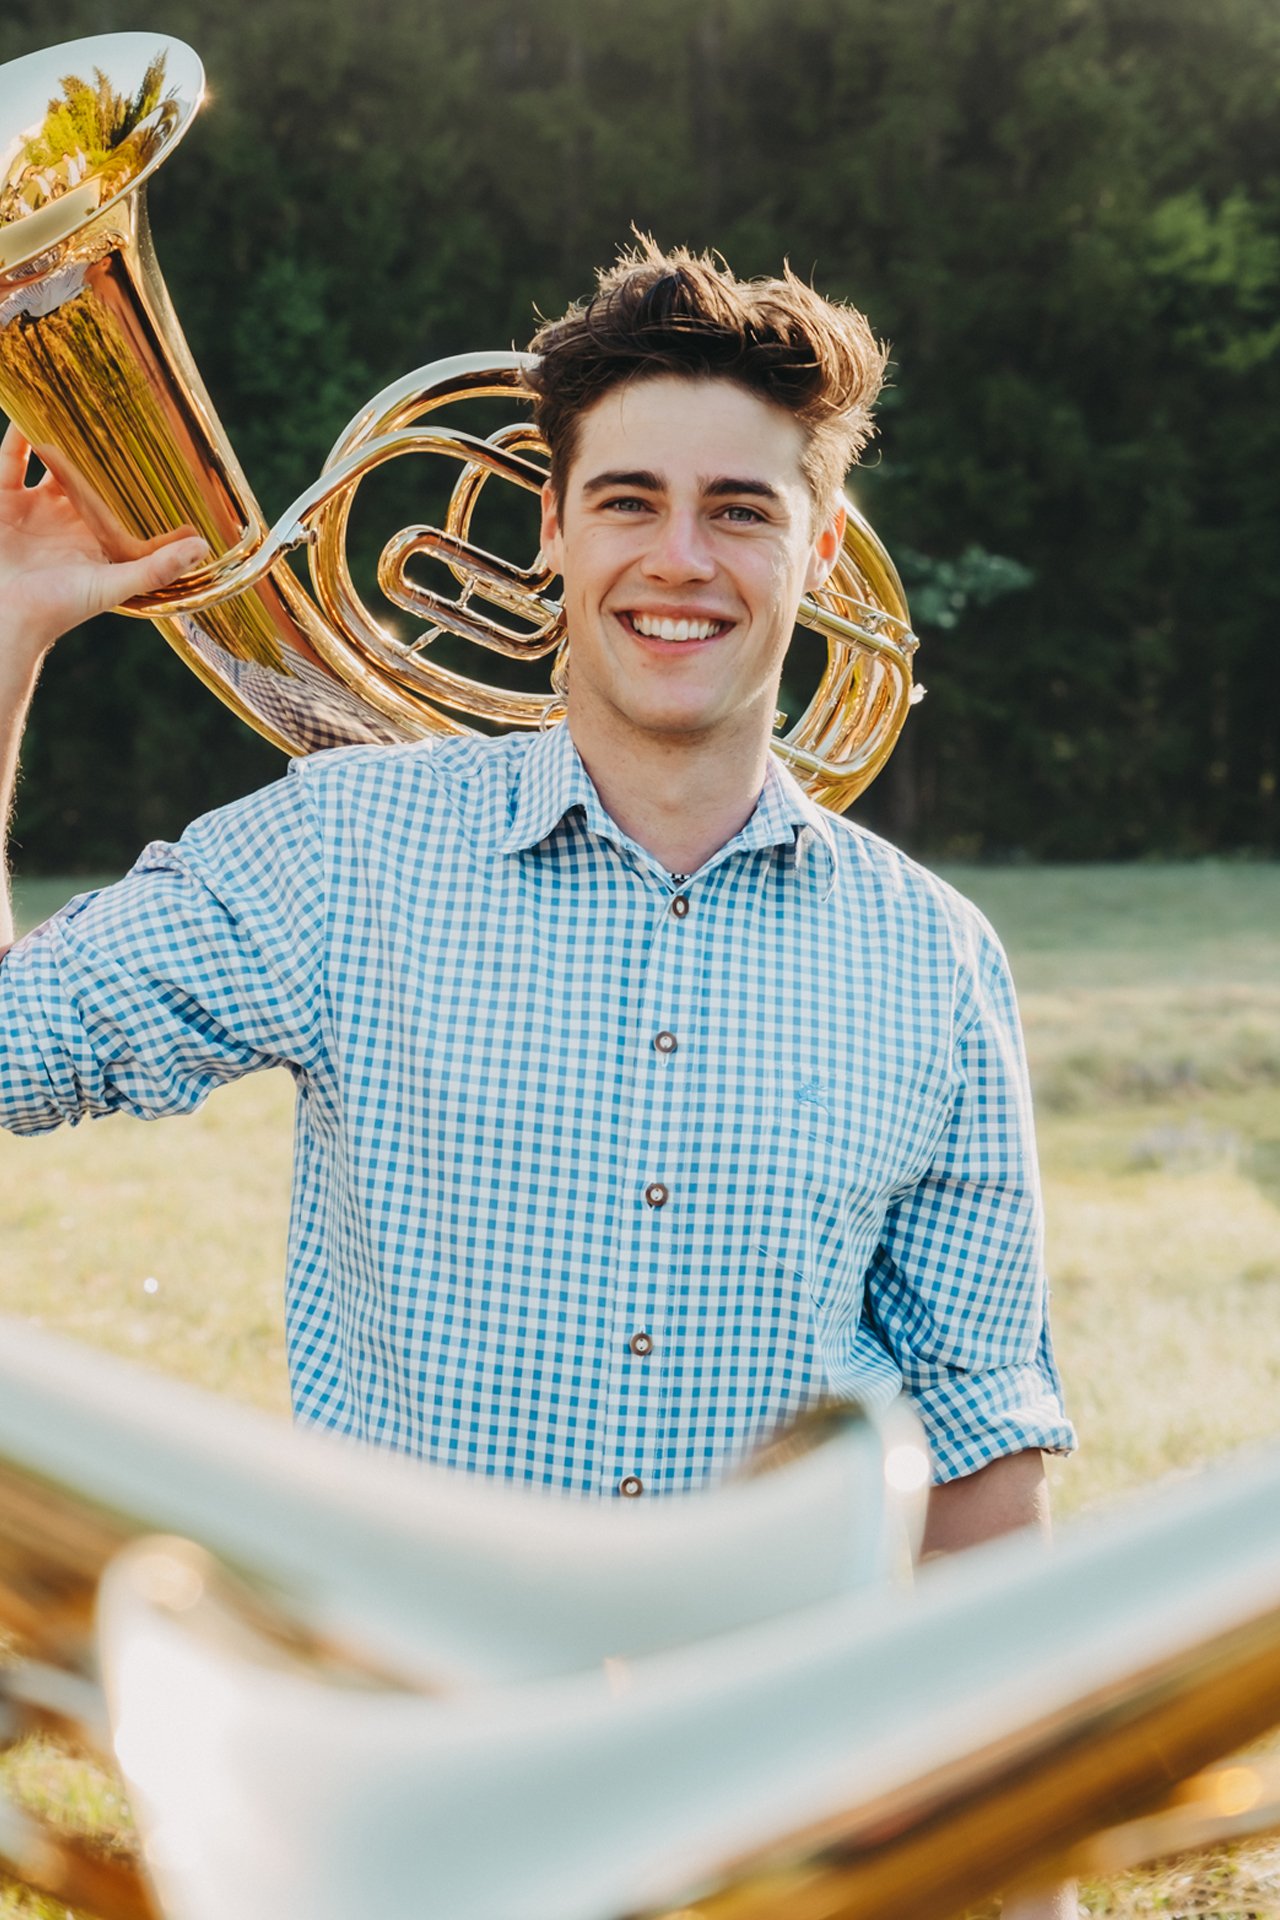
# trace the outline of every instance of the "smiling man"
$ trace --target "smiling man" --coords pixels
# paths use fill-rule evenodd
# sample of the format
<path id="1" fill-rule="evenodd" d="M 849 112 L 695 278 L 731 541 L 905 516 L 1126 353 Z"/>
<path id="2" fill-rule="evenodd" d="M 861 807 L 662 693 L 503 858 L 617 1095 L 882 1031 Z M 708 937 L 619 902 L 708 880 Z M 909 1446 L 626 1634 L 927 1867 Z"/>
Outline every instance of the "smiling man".
<path id="1" fill-rule="evenodd" d="M 936 1466 L 925 1547 L 946 1551 L 1047 1519 L 1042 1453 L 1072 1445 L 1050 1349 L 1029 1096 L 1008 972 L 994 936 L 969 904 L 893 848 L 814 805 L 769 751 L 782 667 L 800 597 L 822 583 L 841 549 L 843 474 L 867 438 L 884 355 L 863 319 L 794 279 L 741 283 L 713 260 L 644 246 L 602 275 L 594 299 L 538 332 L 532 385 L 553 464 L 543 503 L 543 551 L 563 577 L 569 646 L 567 723 L 536 735 L 318 753 L 270 788 L 194 823 L 178 843 L 151 845 L 121 884 L 73 903 L 0 964 L 0 1122 L 22 1134 L 121 1109 L 147 1117 L 191 1111 L 219 1081 L 282 1064 L 298 1084 L 297 1143 L 287 1297 L 291 1384 L 299 1419 L 461 1468 L 623 1500 L 679 1492 L 721 1475 L 788 1416 L 831 1394 L 881 1403 L 905 1389 L 927 1425 Z M 10 431 L 0 461 L 0 801 L 6 817 L 22 725 L 45 651 L 69 624 L 176 578 L 194 559 L 188 540 L 112 566 L 51 479 L 26 486 L 27 449 Z M 1067 1913 L 1066 1895 L 1020 1912 Z"/>
<path id="2" fill-rule="evenodd" d="M 823 582 L 841 548 L 843 474 L 867 437 L 884 358 L 865 321 L 794 279 L 741 283 L 711 259 L 641 247 L 602 276 L 595 298 L 539 331 L 533 386 L 553 465 L 543 504 L 543 551 L 563 576 L 569 646 L 567 722 L 538 735 L 320 753 L 273 787 L 195 823 L 176 845 L 152 845 L 123 883 L 73 905 L 12 950 L 0 971 L 0 1121 L 21 1133 L 120 1109 L 148 1116 L 189 1111 L 222 1079 L 283 1063 L 298 1082 L 297 1161 L 287 1290 L 291 1377 L 299 1418 L 448 1464 L 599 1496 L 661 1496 L 719 1476 L 786 1417 L 830 1394 L 882 1402 L 905 1388 L 927 1424 L 936 1466 L 926 1546 L 944 1551 L 1046 1519 L 1042 1452 L 1072 1445 L 1050 1352 L 1028 1087 L 1006 965 L 990 929 L 955 893 L 890 846 L 813 805 L 769 751 L 781 671 L 800 597 Z M 193 557 L 182 540 L 128 565 L 108 566 L 52 482 L 25 488 L 26 450 L 9 434 L 0 479 L 0 687 L 9 774 L 42 654 L 70 622 L 175 578 Z"/>
<path id="3" fill-rule="evenodd" d="M 594 299 L 540 330 L 532 385 L 553 464 L 543 503 L 543 550 L 564 578 L 569 654 L 568 723 L 539 735 L 339 751 L 296 763 L 289 778 L 148 849 L 124 883 L 74 905 L 12 951 L 0 972 L 0 1119 L 20 1133 L 119 1109 L 150 1115 L 190 1110 L 223 1078 L 282 1062 L 299 1083 L 298 1156 L 288 1290 L 292 1377 L 299 1417 L 450 1463 L 600 1494 L 677 1490 L 721 1473 L 782 1418 L 830 1391 L 880 1399 L 906 1386 L 928 1425 L 938 1471 L 930 1543 L 948 1547 L 1042 1515 L 1041 1450 L 1070 1445 L 1049 1349 L 1027 1090 L 1004 959 L 975 910 L 897 851 L 813 805 L 769 752 L 781 671 L 800 597 L 823 582 L 841 549 L 843 473 L 867 436 L 884 358 L 864 319 L 794 279 L 743 283 L 710 260 L 643 246 L 603 275 Z M 9 433 L 0 478 L 0 665 L 9 773 L 41 657 L 65 625 L 181 572 L 189 542 L 109 566 L 52 481 L 25 487 L 26 449 Z"/>
<path id="4" fill-rule="evenodd" d="M 300 1089 L 288 1300 L 292 1384 L 299 1418 L 445 1462 L 599 1495 L 678 1491 L 722 1473 L 786 1416 L 830 1392 L 880 1400 L 905 1387 L 927 1423 L 937 1466 L 929 1545 L 947 1548 L 1044 1517 L 1042 1451 L 1071 1445 L 1049 1350 L 1028 1097 L 1012 998 L 1000 948 L 973 908 L 894 849 L 813 805 L 769 751 L 781 671 L 800 597 L 823 582 L 841 548 L 843 473 L 867 437 L 884 357 L 864 319 L 794 279 L 742 283 L 711 260 L 644 246 L 602 275 L 595 297 L 536 335 L 535 408 L 553 460 L 543 503 L 543 551 L 563 576 L 569 645 L 567 724 L 537 735 L 318 753 L 275 786 L 195 823 L 176 845 L 152 845 L 120 885 L 72 904 L 0 966 L 0 1120 L 20 1133 L 119 1109 L 150 1116 L 191 1110 L 222 1079 L 284 1063 Z M 9 774 L 41 657 L 67 624 L 177 575 L 192 557 L 181 539 L 129 564 L 108 565 L 52 481 L 25 487 L 26 450 L 10 431 L 0 474 L 0 672 Z"/>

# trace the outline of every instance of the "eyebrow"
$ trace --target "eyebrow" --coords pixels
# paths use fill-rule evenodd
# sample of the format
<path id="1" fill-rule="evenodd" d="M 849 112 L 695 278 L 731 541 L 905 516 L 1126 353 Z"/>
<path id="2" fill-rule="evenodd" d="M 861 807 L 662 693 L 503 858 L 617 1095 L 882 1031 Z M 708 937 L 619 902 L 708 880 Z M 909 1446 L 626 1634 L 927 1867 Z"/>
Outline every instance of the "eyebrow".
<path id="1" fill-rule="evenodd" d="M 630 488 L 639 491 L 664 492 L 664 483 L 660 476 L 651 470 L 608 470 L 592 477 L 583 484 L 584 495 L 591 496 L 618 488 Z M 779 503 L 782 497 L 776 488 L 762 480 L 742 477 L 720 476 L 703 484 L 702 491 L 707 498 L 749 496 Z"/>
<path id="2" fill-rule="evenodd" d="M 648 470 L 606 470 L 583 483 L 583 494 L 592 495 L 616 488 L 631 488 L 642 491 L 662 491 L 662 483 L 657 474 Z"/>

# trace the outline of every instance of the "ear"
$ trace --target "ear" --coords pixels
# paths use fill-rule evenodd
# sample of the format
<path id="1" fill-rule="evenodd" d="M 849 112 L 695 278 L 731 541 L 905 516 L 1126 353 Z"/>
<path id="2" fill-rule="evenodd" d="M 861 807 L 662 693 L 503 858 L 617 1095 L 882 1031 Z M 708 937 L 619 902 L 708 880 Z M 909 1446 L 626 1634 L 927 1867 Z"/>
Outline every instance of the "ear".
<path id="1" fill-rule="evenodd" d="M 843 502 L 839 502 L 816 536 L 811 550 L 804 591 L 810 593 L 825 584 L 841 553 L 847 520 L 847 513 Z"/>
<path id="2" fill-rule="evenodd" d="M 540 560 L 556 574 L 562 574 L 563 548 L 559 507 L 551 483 L 547 481 L 541 490 Z"/>

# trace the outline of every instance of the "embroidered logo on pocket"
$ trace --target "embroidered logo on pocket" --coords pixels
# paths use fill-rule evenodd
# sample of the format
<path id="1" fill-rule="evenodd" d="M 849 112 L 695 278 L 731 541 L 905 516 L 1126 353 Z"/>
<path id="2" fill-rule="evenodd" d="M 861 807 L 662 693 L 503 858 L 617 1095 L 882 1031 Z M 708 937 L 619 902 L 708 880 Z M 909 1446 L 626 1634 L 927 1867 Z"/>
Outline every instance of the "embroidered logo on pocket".
<path id="1" fill-rule="evenodd" d="M 823 1073 L 812 1067 L 803 1069 L 779 1070 L 777 1112 L 779 1125 L 794 1136 L 810 1139 L 833 1139 L 837 1131 L 839 1102 L 836 1089 Z"/>
<path id="2" fill-rule="evenodd" d="M 831 1090 L 821 1077 L 815 1075 L 802 1081 L 795 1092 L 794 1099 L 797 1106 L 815 1111 L 825 1116 L 828 1122 L 834 1117 L 831 1101 Z"/>

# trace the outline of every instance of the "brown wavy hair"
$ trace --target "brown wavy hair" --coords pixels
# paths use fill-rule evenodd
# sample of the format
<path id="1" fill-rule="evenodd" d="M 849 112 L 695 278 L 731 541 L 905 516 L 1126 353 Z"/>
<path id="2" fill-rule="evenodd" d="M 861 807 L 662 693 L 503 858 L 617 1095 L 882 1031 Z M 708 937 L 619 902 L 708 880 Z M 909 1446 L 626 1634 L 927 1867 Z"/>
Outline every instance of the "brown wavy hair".
<path id="1" fill-rule="evenodd" d="M 561 504 L 585 411 L 621 382 L 662 375 L 726 378 L 788 411 L 805 430 L 803 468 L 818 514 L 826 514 L 841 488 L 846 472 L 873 432 L 872 408 L 883 382 L 887 353 L 860 311 L 825 299 L 786 266 L 782 277 L 741 281 L 717 258 L 680 248 L 664 253 L 649 236 L 643 236 L 599 275 L 595 295 L 541 326 L 529 345 L 539 363 L 526 377 L 535 397 L 535 420 L 551 452 L 551 481 Z"/>

